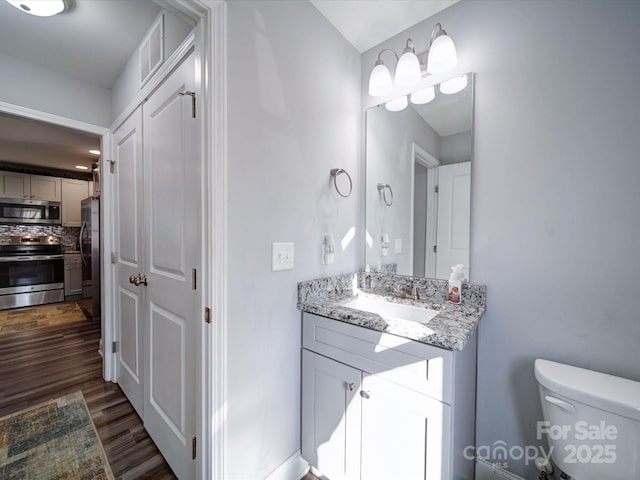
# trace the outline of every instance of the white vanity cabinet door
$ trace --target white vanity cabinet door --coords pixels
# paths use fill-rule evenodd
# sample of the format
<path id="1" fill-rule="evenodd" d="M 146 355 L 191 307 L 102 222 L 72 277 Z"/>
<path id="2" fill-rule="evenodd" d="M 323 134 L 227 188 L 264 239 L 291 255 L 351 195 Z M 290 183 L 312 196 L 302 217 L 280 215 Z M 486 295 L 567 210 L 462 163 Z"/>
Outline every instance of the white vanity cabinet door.
<path id="1" fill-rule="evenodd" d="M 387 480 L 391 479 L 414 480 L 440 480 L 450 478 L 450 406 L 434 399 L 384 379 L 379 376 L 364 373 L 363 377 L 362 392 L 362 451 L 361 478 L 368 480 Z"/>
<path id="2" fill-rule="evenodd" d="M 325 476 L 332 480 L 360 480 L 361 399 L 360 395 L 361 371 L 330 359 L 303 349 L 302 374 L 302 456 Z"/>

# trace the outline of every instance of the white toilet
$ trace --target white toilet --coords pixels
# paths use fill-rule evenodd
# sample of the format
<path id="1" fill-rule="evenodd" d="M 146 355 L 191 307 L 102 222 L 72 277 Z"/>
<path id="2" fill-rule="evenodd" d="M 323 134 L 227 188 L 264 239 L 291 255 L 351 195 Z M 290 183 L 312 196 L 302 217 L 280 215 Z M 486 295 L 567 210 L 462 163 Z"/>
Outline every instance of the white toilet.
<path id="1" fill-rule="evenodd" d="M 545 422 L 538 424 L 538 433 L 544 432 L 550 448 L 552 461 L 557 468 L 576 480 L 640 480 L 640 383 L 626 379 L 537 358 L 535 362 L 535 375 L 538 382 L 543 414 Z"/>

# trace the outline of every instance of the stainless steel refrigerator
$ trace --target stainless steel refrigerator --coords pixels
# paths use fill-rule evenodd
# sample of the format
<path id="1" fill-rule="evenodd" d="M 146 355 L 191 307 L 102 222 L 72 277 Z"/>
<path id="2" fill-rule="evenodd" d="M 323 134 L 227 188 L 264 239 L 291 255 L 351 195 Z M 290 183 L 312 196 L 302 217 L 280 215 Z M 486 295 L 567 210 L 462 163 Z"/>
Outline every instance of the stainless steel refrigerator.
<path id="1" fill-rule="evenodd" d="M 79 245 L 82 262 L 83 296 L 85 299 L 91 297 L 92 302 L 93 321 L 99 321 L 101 316 L 100 289 L 100 239 L 99 235 L 100 219 L 100 205 L 99 198 L 95 197 L 89 197 L 81 201 L 81 226 L 79 238 Z"/>

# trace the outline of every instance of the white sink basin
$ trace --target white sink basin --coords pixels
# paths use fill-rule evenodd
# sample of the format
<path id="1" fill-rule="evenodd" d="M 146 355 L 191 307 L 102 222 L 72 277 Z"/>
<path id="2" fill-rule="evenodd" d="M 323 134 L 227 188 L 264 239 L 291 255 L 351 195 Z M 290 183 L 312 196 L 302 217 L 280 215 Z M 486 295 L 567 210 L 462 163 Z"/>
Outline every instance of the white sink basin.
<path id="1" fill-rule="evenodd" d="M 346 307 L 380 315 L 383 319 L 406 320 L 416 322 L 422 324 L 426 324 L 436 316 L 439 312 L 435 310 L 410 305 L 391 302 L 379 297 L 371 297 L 359 295 L 358 297 L 343 305 Z"/>

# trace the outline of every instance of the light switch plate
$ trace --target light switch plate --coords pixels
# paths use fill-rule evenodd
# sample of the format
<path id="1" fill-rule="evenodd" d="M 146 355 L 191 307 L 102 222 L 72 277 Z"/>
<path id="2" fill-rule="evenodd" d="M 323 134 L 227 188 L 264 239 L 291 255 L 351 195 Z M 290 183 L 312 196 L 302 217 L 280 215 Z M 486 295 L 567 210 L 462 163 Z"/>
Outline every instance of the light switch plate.
<path id="1" fill-rule="evenodd" d="M 287 243 L 272 243 L 272 271 L 291 270 L 294 268 L 294 243 L 291 242 Z"/>
<path id="2" fill-rule="evenodd" d="M 402 240 L 401 238 L 397 238 L 396 240 L 395 238 L 395 253 L 397 254 L 401 254 L 402 252 Z"/>

